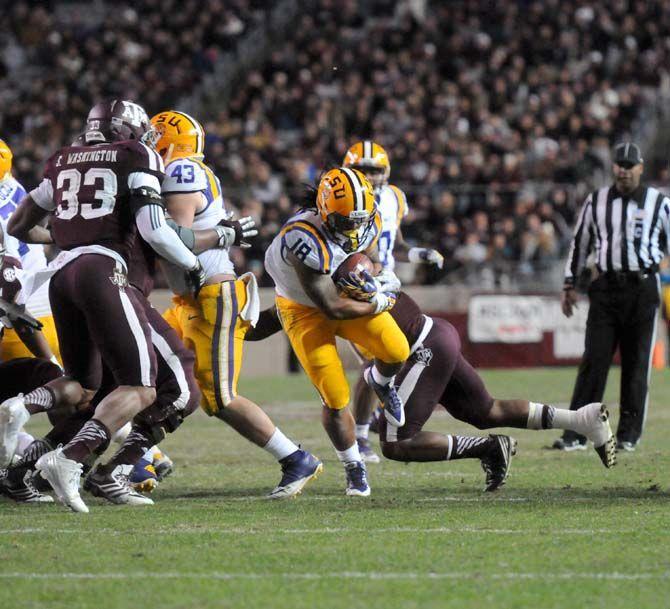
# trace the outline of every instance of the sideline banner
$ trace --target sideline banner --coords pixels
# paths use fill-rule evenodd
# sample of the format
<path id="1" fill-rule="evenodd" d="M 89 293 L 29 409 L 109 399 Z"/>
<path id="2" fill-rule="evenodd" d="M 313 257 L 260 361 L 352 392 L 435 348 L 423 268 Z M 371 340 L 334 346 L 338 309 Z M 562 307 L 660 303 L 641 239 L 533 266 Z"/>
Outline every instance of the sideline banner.
<path id="1" fill-rule="evenodd" d="M 553 336 L 553 357 L 558 360 L 580 358 L 583 352 L 586 321 L 588 313 L 588 300 L 581 299 L 571 318 L 567 318 L 561 313 L 560 304 L 557 297 L 510 295 L 478 295 L 471 298 L 468 314 L 468 339 L 474 343 L 482 343 L 529 344 L 542 342 L 545 332 Z"/>
<path id="2" fill-rule="evenodd" d="M 556 311 L 553 317 L 556 320 L 553 328 L 553 354 L 556 359 L 580 359 L 584 351 L 586 322 L 588 315 L 589 304 L 587 300 L 581 300 L 577 303 L 577 307 L 574 311 L 572 317 L 566 318 L 560 310 L 560 303 L 555 303 Z"/>
<path id="3" fill-rule="evenodd" d="M 472 297 L 469 304 L 468 319 L 468 338 L 473 342 L 524 343 L 538 343 L 542 341 L 542 334 L 547 321 L 543 319 L 544 307 L 542 298 L 533 296 L 478 295 Z"/>

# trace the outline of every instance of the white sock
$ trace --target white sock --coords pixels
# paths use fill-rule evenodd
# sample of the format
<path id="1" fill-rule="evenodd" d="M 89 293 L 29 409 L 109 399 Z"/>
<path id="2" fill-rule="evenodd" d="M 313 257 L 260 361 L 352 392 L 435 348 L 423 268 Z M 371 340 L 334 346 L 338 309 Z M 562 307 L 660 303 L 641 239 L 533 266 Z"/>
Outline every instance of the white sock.
<path id="1" fill-rule="evenodd" d="M 380 373 L 375 365 L 373 365 L 371 372 L 373 380 L 379 385 L 386 386 L 393 380 L 394 376 L 385 376 Z"/>
<path id="2" fill-rule="evenodd" d="M 529 412 L 527 424 L 528 429 L 542 430 L 543 429 L 559 429 L 575 431 L 582 434 L 579 418 L 576 411 L 558 408 L 550 405 L 538 403 L 529 402 Z"/>
<path id="3" fill-rule="evenodd" d="M 527 424 L 527 428 L 536 430 L 543 429 L 542 420 L 542 416 L 545 405 L 540 403 L 529 402 L 529 411 Z"/>
<path id="4" fill-rule="evenodd" d="M 151 451 L 152 455 L 152 459 L 156 459 L 158 455 L 163 453 L 162 452 L 161 450 L 156 444 L 149 449 Z"/>
<path id="5" fill-rule="evenodd" d="M 361 425 L 356 424 L 356 438 L 359 439 L 368 439 L 369 431 L 369 424 L 365 424 Z"/>
<path id="6" fill-rule="evenodd" d="M 265 450 L 274 456 L 278 461 L 288 456 L 300 448 L 283 434 L 279 428 L 277 427 L 271 437 L 263 448 Z"/>
<path id="7" fill-rule="evenodd" d="M 142 458 L 142 459 L 146 460 L 150 463 L 153 463 L 153 453 L 152 448 L 149 448 L 145 453 Z"/>
<path id="8" fill-rule="evenodd" d="M 346 463 L 354 461 L 361 461 L 361 457 L 359 451 L 358 446 L 355 441 L 354 444 L 349 448 L 343 451 L 336 450 L 337 457 L 342 463 Z"/>
<path id="9" fill-rule="evenodd" d="M 574 431 L 583 435 L 584 431 L 580 423 L 577 411 L 555 408 L 552 427 L 560 429 Z"/>

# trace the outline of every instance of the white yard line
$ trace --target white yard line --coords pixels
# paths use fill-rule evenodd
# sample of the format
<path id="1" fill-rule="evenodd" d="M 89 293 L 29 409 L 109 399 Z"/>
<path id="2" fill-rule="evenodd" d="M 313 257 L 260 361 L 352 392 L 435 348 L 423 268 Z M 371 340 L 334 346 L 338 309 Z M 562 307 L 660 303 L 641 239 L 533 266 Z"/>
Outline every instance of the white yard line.
<path id="1" fill-rule="evenodd" d="M 507 502 L 554 501 L 562 503 L 571 502 L 596 502 L 601 501 L 606 498 L 604 495 L 600 497 L 576 496 L 563 495 L 559 497 L 556 495 L 549 495 L 542 497 L 494 497 L 482 496 L 481 498 L 475 497 L 443 496 L 445 497 L 429 497 L 414 499 L 417 502 L 428 503 L 451 502 L 463 502 L 468 503 L 473 502 L 485 504 L 491 502 Z M 613 490 L 611 498 L 618 502 L 627 501 L 644 501 L 648 499 L 657 499 L 666 495 L 665 491 L 658 493 L 649 492 L 646 496 L 619 496 L 615 494 L 615 488 Z M 313 499 L 310 497 L 300 498 L 301 501 L 305 499 Z"/>
<path id="2" fill-rule="evenodd" d="M 614 529 L 610 528 L 592 529 L 583 528 L 547 529 L 540 530 L 463 527 L 407 527 L 363 528 L 337 527 L 265 529 L 238 527 L 228 528 L 197 527 L 154 528 L 144 531 L 142 535 L 188 535 L 192 534 L 243 535 L 295 535 L 364 533 L 368 535 L 381 534 L 457 534 L 462 533 L 488 535 L 534 535 L 540 532 L 544 535 L 572 535 L 633 534 L 645 531 L 640 529 Z M 100 534 L 129 535 L 133 532 L 109 528 L 104 528 L 91 530 L 85 529 L 16 528 L 0 530 L 0 535 L 19 534 L 76 534 L 81 535 Z M 652 532 L 658 535 L 658 530 Z"/>
<path id="3" fill-rule="evenodd" d="M 589 580 L 621 580 L 625 581 L 662 580 L 670 579 L 670 572 L 648 572 L 634 573 L 600 572 L 589 573 L 575 572 L 551 573 L 517 572 L 492 573 L 482 572 L 375 572 L 356 571 L 311 573 L 280 572 L 276 573 L 255 573 L 251 572 L 239 573 L 213 572 L 191 573 L 178 572 L 174 573 L 148 572 L 135 572 L 125 573 L 76 573 L 70 572 L 54 573 L 22 572 L 0 573 L 0 579 L 57 580 L 61 579 L 84 580 L 130 579 L 155 580 L 204 579 L 227 580 L 270 580 L 275 579 L 298 580 L 357 579 L 378 580 L 536 580 L 540 581 Z"/>

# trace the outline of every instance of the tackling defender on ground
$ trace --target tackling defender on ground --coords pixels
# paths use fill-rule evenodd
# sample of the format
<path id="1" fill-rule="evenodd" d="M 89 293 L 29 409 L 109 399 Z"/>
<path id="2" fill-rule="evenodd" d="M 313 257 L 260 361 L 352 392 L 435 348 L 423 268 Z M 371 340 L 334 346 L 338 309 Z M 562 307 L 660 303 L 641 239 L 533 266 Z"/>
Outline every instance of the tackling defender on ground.
<path id="1" fill-rule="evenodd" d="M 378 242 L 379 258 L 381 269 L 378 278 L 388 281 L 396 280 L 394 272 L 396 260 L 409 262 L 433 264 L 441 269 L 443 265 L 443 257 L 437 250 L 423 247 L 410 247 L 402 236 L 401 224 L 409 211 L 405 193 L 398 187 L 389 183 L 391 171 L 390 160 L 385 149 L 375 141 L 365 140 L 356 143 L 349 148 L 343 160 L 343 166 L 359 170 L 367 176 L 373 185 L 381 222 L 381 232 Z M 376 402 L 373 392 L 363 378 L 363 371 L 369 366 L 369 362 L 363 362 L 360 375 L 354 391 L 353 411 L 356 422 L 356 438 L 362 458 L 367 463 L 379 463 L 379 457 L 372 448 L 368 439 L 370 418 Z"/>

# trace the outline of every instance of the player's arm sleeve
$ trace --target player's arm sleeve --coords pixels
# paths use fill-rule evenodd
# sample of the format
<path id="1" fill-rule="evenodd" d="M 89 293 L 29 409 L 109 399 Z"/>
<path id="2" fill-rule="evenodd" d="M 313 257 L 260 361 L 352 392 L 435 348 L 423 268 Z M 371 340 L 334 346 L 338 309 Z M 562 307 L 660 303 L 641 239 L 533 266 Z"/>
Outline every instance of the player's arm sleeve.
<path id="1" fill-rule="evenodd" d="M 564 287 L 574 287 L 575 283 L 581 272 L 585 267 L 587 258 L 593 243 L 593 195 L 589 195 L 585 201 L 579 216 L 571 244 L 565 269 Z"/>
<path id="2" fill-rule="evenodd" d="M 171 229 L 175 231 L 180 239 L 184 244 L 190 251 L 194 251 L 196 244 L 196 236 L 194 230 L 188 227 L 184 227 L 178 224 L 173 220 L 169 218 L 166 218 L 166 222 Z"/>
<path id="3" fill-rule="evenodd" d="M 195 268 L 198 261 L 196 255 L 187 248 L 174 230 L 167 225 L 162 204 L 145 204 L 137 211 L 135 218 L 138 229 L 142 237 L 161 257 L 185 270 L 191 270 Z"/>
<path id="4" fill-rule="evenodd" d="M 160 190 L 160 185 L 157 177 L 143 172 L 136 172 L 129 176 L 128 184 L 130 191 L 130 204 L 135 216 L 136 225 L 142 237 L 161 257 L 185 270 L 192 270 L 197 264 L 197 257 L 184 244 L 174 230 L 167 225 Z"/>
<path id="5" fill-rule="evenodd" d="M 282 252 L 289 251 L 304 265 L 310 269 L 322 274 L 328 274 L 331 272 L 332 254 L 330 247 L 323 237 L 310 225 L 296 225 L 289 227 L 282 236 Z"/>

